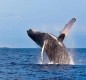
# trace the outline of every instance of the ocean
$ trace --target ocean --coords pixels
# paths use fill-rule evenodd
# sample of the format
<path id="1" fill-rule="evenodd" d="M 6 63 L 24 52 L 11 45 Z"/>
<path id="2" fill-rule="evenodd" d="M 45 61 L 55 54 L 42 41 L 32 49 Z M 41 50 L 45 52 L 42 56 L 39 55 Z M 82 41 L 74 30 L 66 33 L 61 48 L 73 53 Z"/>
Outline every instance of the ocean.
<path id="1" fill-rule="evenodd" d="M 68 65 L 62 64 L 64 65 L 56 64 L 39 64 L 40 60 L 41 53 L 41 49 L 37 48 L 0 48 L 0 80 L 86 80 L 86 49 L 84 48 L 76 48 L 68 49 L 70 52 L 72 56 L 74 61 L 74 65 Z"/>

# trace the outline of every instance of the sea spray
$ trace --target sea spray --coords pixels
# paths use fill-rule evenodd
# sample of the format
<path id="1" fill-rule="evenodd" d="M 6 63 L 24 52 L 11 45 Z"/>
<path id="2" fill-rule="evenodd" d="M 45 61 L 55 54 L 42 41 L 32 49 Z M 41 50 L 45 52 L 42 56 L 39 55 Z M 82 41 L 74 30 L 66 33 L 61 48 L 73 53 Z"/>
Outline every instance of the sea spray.
<path id="1" fill-rule="evenodd" d="M 70 59 L 70 64 L 73 65 L 74 65 L 74 63 L 72 55 L 69 55 Z"/>

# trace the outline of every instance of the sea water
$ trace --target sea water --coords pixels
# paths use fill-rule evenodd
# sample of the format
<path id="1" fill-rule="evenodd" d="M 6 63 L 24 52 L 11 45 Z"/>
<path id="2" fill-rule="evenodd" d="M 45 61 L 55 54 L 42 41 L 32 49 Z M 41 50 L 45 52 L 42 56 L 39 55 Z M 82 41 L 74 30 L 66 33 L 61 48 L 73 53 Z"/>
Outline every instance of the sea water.
<path id="1" fill-rule="evenodd" d="M 68 49 L 70 52 L 72 56 L 74 61 L 74 65 L 67 65 L 63 64 L 65 65 L 55 64 L 39 64 L 39 61 L 41 57 L 41 49 L 37 48 L 0 48 L 0 80 L 86 80 L 86 49 L 84 48 Z"/>

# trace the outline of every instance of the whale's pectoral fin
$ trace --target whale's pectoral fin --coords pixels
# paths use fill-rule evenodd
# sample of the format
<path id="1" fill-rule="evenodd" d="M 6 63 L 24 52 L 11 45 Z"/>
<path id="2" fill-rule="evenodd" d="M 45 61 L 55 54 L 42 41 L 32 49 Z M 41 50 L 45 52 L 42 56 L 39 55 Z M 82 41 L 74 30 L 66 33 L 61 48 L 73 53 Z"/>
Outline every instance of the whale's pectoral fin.
<path id="1" fill-rule="evenodd" d="M 60 37 L 59 35 L 58 39 L 61 43 L 64 39 L 65 37 L 65 34 L 60 34 Z"/>
<path id="2" fill-rule="evenodd" d="M 66 36 L 67 36 L 72 26 L 76 20 L 75 18 L 72 18 L 65 26 L 63 30 L 62 29 L 61 33 L 58 38 L 59 41 L 63 41 L 65 37 Z"/>

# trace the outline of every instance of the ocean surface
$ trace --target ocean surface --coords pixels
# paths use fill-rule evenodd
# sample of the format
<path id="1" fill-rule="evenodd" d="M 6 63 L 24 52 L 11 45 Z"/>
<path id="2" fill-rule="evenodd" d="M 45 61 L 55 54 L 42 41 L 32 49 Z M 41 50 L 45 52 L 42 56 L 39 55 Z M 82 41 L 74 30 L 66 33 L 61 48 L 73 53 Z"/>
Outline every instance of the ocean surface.
<path id="1" fill-rule="evenodd" d="M 67 49 L 70 51 L 74 61 L 74 65 L 68 65 L 52 64 L 39 64 L 40 62 L 41 53 L 41 49 L 37 48 L 0 48 L 0 80 L 86 80 L 86 50 L 85 48 Z"/>

